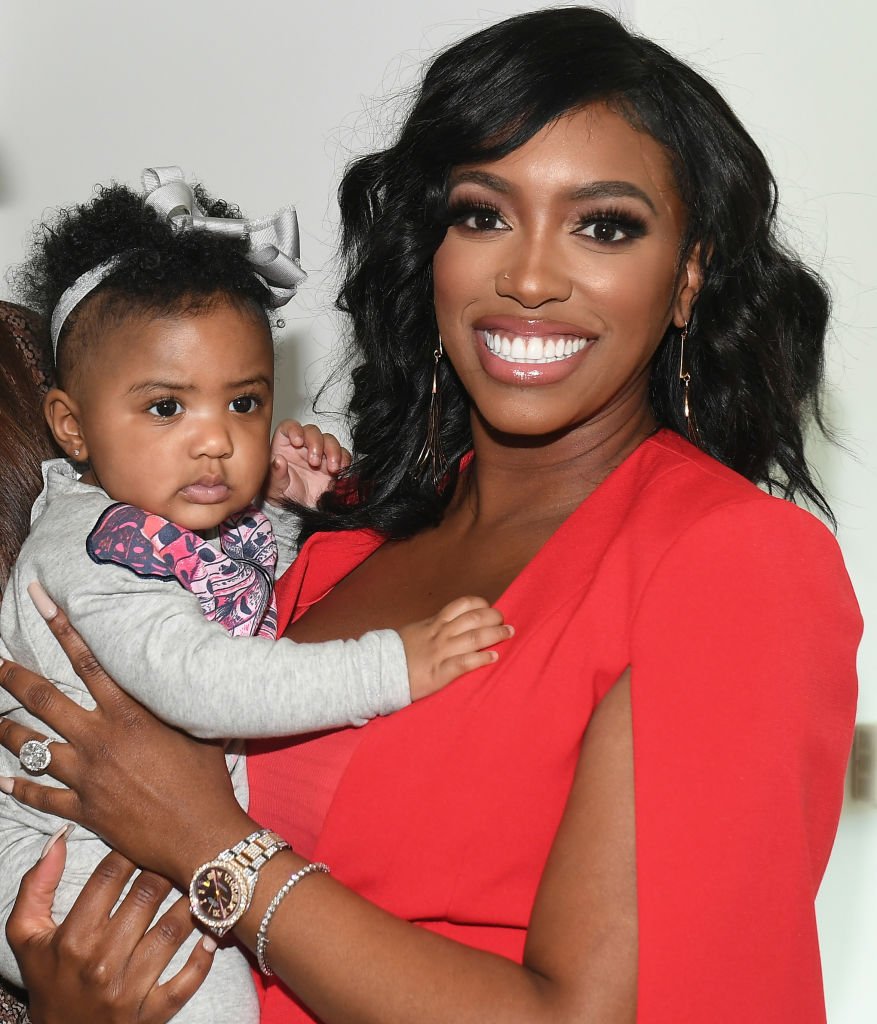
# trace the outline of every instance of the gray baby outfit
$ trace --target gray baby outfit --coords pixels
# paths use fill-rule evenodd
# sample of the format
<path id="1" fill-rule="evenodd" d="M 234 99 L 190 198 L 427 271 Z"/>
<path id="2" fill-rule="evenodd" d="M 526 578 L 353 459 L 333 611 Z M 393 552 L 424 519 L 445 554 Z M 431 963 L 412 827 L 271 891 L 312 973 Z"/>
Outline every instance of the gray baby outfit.
<path id="1" fill-rule="evenodd" d="M 100 488 L 82 483 L 66 459 L 44 463 L 44 488 L 33 508 L 31 532 L 12 571 L 0 608 L 0 654 L 56 681 L 60 689 L 83 707 L 95 706 L 27 594 L 27 586 L 37 579 L 66 612 L 103 667 L 134 697 L 167 722 L 200 738 L 242 739 L 292 735 L 364 722 L 408 705 L 410 696 L 404 650 L 398 633 L 387 630 L 368 633 L 359 639 L 300 645 L 289 640 L 232 636 L 218 623 L 205 620 L 197 597 L 174 581 L 143 578 L 116 564 L 94 564 L 85 547 L 88 535 L 113 500 Z M 22 874 L 34 864 L 46 839 L 65 822 L 20 804 L 0 793 L 0 975 L 20 986 L 20 972 L 5 938 L 5 926 Z M 259 1013 L 249 966 L 233 943 L 219 949 L 207 980 L 175 1019 L 186 1024 L 257 1024 Z M 79 825 L 68 840 L 67 867 L 54 904 L 55 917 L 64 916 L 108 847 Z M 266 506 L 264 510 L 274 526 L 279 548 L 278 576 L 293 558 L 294 515 Z M 227 757 L 237 798 L 247 806 L 246 771 L 239 747 L 228 746 Z M 45 735 L 46 729 L 0 688 L 0 712 Z M 0 775 L 22 775 L 18 759 L 0 747 Z M 165 974 L 169 977 L 182 966 L 200 935 L 197 931 L 177 954 Z M 167 909 L 179 895 L 173 892 L 161 910 Z M 58 785 L 46 774 L 40 782 Z"/>

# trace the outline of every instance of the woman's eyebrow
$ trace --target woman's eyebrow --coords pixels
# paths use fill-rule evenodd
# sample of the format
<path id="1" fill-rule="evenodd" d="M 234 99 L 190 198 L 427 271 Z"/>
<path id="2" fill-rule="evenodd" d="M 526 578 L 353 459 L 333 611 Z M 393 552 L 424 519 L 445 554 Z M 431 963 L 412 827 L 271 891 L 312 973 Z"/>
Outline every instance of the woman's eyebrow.
<path id="1" fill-rule="evenodd" d="M 452 174 L 451 187 L 468 182 L 482 185 L 493 190 L 507 195 L 511 190 L 509 183 L 503 178 L 484 171 L 474 170 L 461 170 Z"/>
<path id="2" fill-rule="evenodd" d="M 608 180 L 591 182 L 573 190 L 570 194 L 571 200 L 610 198 L 633 198 L 642 201 L 657 215 L 657 210 L 653 201 L 642 189 L 630 182 L 622 180 Z M 485 171 L 474 170 L 461 170 L 453 174 L 451 185 L 453 187 L 463 183 L 472 183 L 484 186 L 502 194 L 511 193 L 511 185 L 503 178 Z"/>
<path id="3" fill-rule="evenodd" d="M 622 180 L 613 180 L 611 181 L 596 181 L 575 189 L 570 195 L 573 200 L 601 198 L 635 198 L 645 203 L 657 215 L 657 210 L 653 201 L 642 189 L 630 182 Z"/>

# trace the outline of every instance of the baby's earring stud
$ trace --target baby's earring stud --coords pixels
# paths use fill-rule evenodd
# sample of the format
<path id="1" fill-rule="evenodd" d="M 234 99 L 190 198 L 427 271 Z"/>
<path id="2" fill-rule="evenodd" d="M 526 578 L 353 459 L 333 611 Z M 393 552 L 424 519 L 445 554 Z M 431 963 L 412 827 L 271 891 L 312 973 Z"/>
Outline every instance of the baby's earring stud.
<path id="1" fill-rule="evenodd" d="M 72 451 L 72 455 L 74 458 L 78 458 L 82 450 L 78 448 L 74 448 Z"/>

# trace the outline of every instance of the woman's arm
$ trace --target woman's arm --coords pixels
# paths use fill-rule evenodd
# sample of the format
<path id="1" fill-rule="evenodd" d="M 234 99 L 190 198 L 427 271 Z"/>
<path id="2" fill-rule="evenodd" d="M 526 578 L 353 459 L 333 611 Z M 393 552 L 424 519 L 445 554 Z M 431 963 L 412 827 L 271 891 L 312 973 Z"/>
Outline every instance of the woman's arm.
<path id="1" fill-rule="evenodd" d="M 569 803 L 537 898 L 523 966 L 436 936 L 387 914 L 326 876 L 308 877 L 281 905 L 270 927 L 269 959 L 278 975 L 326 1022 L 485 1021 L 628 1023 L 636 1018 L 636 909 L 631 738 L 627 679 L 622 679 L 591 722 Z M 14 796 L 89 825 L 117 848 L 186 887 L 194 869 L 251 832 L 254 826 L 235 802 L 217 750 L 167 728 L 123 693 L 104 675 L 60 612 L 50 623 L 98 703 L 93 713 L 72 705 L 46 681 L 8 663 L 0 669 L 0 683 L 71 742 L 69 747 L 54 747 L 53 773 L 72 790 L 48 790 L 29 780 L 15 780 Z M 284 852 L 262 869 L 253 904 L 236 932 L 252 948 L 264 908 L 285 879 L 305 862 Z M 31 732 L 6 721 L 0 725 L 0 743 L 15 750 Z"/>

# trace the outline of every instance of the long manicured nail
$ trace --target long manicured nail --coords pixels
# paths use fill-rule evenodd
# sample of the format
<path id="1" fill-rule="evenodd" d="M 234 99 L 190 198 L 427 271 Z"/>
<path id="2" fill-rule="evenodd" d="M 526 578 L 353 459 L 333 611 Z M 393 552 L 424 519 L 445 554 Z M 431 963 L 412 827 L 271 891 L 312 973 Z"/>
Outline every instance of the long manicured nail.
<path id="1" fill-rule="evenodd" d="M 8 795 L 12 795 L 15 780 L 11 777 L 4 777 L 0 776 L 0 792 Z"/>
<path id="2" fill-rule="evenodd" d="M 59 829 L 48 839 L 41 852 L 39 859 L 41 860 L 45 858 L 57 841 L 63 837 L 66 839 L 73 830 L 74 824 L 67 824 Z"/>
<path id="3" fill-rule="evenodd" d="M 55 604 L 38 581 L 34 581 L 28 585 L 27 589 L 32 602 L 39 613 L 44 619 L 48 621 L 54 618 L 58 610 Z"/>
<path id="4" fill-rule="evenodd" d="M 211 954 L 215 952 L 217 948 L 217 942 L 213 937 L 206 935 L 202 938 L 201 943 L 206 952 Z"/>

